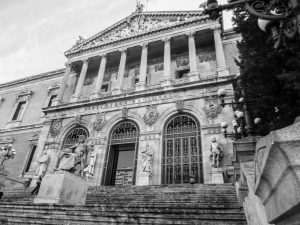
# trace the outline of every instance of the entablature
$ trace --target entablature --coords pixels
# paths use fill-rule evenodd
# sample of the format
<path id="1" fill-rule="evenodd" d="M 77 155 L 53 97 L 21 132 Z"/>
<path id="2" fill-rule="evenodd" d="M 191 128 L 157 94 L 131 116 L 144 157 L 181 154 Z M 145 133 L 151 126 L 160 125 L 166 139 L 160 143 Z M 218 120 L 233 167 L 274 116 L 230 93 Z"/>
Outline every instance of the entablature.
<path id="1" fill-rule="evenodd" d="M 173 82 L 168 86 L 161 86 L 161 84 L 152 85 L 141 91 L 138 91 L 134 89 L 128 89 L 124 90 L 121 94 L 117 95 L 113 95 L 110 93 L 103 93 L 99 98 L 91 99 L 79 99 L 79 101 L 73 102 L 65 102 L 62 104 L 46 108 L 43 108 L 43 112 L 47 114 L 47 118 L 53 116 L 53 113 L 64 111 L 72 110 L 75 108 L 84 108 L 89 107 L 95 105 L 103 105 L 105 110 L 107 104 L 114 103 L 120 102 L 120 104 L 115 104 L 110 106 L 119 106 L 125 107 L 122 102 L 129 100 L 132 100 L 134 104 L 136 98 L 137 102 L 139 98 L 149 98 L 149 101 L 151 101 L 152 96 L 154 100 L 164 100 L 161 98 L 157 98 L 153 96 L 166 96 L 166 95 L 174 93 L 177 93 L 183 90 L 189 90 L 194 89 L 203 90 L 202 92 L 206 92 L 204 89 L 205 87 L 222 85 L 224 84 L 231 83 L 235 76 L 227 76 L 221 78 L 214 74 L 215 75 L 203 76 L 196 81 L 192 82 L 184 79 Z M 217 88 L 215 91 L 215 95 L 217 95 Z M 118 107 L 116 107 L 116 110 L 119 110 Z M 203 96 L 206 94 L 204 93 Z M 211 95 L 211 93 L 208 94 Z"/>

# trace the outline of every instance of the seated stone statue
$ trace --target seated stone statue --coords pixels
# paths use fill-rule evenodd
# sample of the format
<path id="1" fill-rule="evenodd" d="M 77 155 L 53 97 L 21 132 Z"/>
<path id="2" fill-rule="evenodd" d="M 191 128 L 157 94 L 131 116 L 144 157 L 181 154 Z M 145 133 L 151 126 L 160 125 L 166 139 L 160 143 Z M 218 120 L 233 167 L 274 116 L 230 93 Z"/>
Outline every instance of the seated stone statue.
<path id="1" fill-rule="evenodd" d="M 219 163 L 221 160 L 223 156 L 222 151 L 222 147 L 218 141 L 217 141 L 215 137 L 212 140 L 212 141 L 210 145 L 210 152 L 211 150 L 210 158 L 212 162 L 212 167 L 218 168 L 219 167 Z"/>
<path id="2" fill-rule="evenodd" d="M 86 143 L 86 138 L 84 135 L 80 135 L 82 136 L 79 136 L 78 143 L 68 149 L 61 152 L 58 156 L 58 160 L 56 166 L 56 170 L 64 170 L 74 174 L 78 176 L 83 177 L 83 171 L 84 169 L 87 165 L 87 157 L 89 149 L 89 148 Z"/>

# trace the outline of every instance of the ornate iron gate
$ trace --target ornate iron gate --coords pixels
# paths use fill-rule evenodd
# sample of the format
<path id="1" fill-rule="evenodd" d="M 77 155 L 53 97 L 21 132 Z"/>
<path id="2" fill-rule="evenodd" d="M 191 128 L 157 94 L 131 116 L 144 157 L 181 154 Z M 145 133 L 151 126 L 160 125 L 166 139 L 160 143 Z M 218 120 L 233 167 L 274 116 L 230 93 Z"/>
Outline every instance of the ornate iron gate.
<path id="1" fill-rule="evenodd" d="M 189 183 L 191 173 L 194 173 L 195 177 L 197 183 L 203 183 L 202 164 L 201 139 L 200 133 L 200 129 L 198 123 L 191 116 L 187 115 L 177 115 L 168 122 L 164 130 L 163 152 L 162 165 L 162 184 L 174 184 Z"/>
<path id="2" fill-rule="evenodd" d="M 135 176 L 137 164 L 137 154 L 139 135 L 139 131 L 137 126 L 131 121 L 123 121 L 114 128 L 110 136 L 109 142 L 108 149 L 104 166 L 104 172 L 103 181 L 104 185 L 115 185 L 115 178 L 114 173 L 116 168 L 116 164 L 118 160 L 118 151 L 123 150 L 127 148 L 132 148 L 135 150 L 134 155 L 134 165 L 132 179 L 132 184 L 135 184 Z"/>

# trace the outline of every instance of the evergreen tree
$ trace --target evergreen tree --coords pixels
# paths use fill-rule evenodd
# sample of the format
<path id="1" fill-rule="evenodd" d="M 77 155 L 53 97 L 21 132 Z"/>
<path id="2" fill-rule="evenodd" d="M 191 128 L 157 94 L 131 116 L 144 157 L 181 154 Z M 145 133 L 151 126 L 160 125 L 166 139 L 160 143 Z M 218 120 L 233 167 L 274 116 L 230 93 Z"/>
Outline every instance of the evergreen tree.
<path id="1" fill-rule="evenodd" d="M 270 39 L 270 33 L 261 31 L 257 23 L 257 19 L 244 12 L 235 12 L 234 23 L 237 27 L 237 31 L 242 34 L 242 40 L 237 44 L 241 56 L 235 61 L 239 65 L 241 74 L 239 78 L 240 81 L 236 92 L 239 93 L 239 88 L 243 87 L 246 92 L 247 98 L 257 100 L 248 106 L 252 118 L 258 117 L 262 118 L 262 123 L 260 129 L 262 135 L 266 135 L 272 130 L 281 128 L 291 124 L 294 122 L 295 117 L 300 116 L 300 40 L 285 39 L 286 45 L 280 50 L 275 50 L 272 39 Z"/>

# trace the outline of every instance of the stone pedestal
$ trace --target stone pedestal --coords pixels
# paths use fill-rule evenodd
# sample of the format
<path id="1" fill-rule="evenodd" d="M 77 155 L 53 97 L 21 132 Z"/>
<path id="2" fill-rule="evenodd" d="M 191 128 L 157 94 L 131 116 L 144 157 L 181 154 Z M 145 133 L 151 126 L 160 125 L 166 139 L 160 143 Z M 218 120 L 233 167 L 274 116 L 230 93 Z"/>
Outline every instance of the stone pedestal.
<path id="1" fill-rule="evenodd" d="M 211 173 L 212 171 L 212 183 L 215 184 L 223 184 L 224 182 L 223 173 L 223 169 L 221 168 L 212 168 Z"/>
<path id="2" fill-rule="evenodd" d="M 277 225 L 290 225 L 299 224 L 300 214 L 300 150 L 300 121 L 290 126 L 279 130 L 271 132 L 269 135 L 258 140 L 256 147 L 255 166 L 256 183 L 255 184 L 255 194 L 259 196 L 266 209 L 267 217 L 269 223 L 273 223 Z"/>
<path id="3" fill-rule="evenodd" d="M 87 182 L 83 179 L 75 175 L 65 171 L 56 171 L 58 172 L 46 174 L 43 179 L 41 185 L 38 195 L 34 200 L 35 204 L 41 203 L 54 204 L 65 204 L 84 205 L 85 203 L 87 192 L 88 187 Z"/>
<path id="4" fill-rule="evenodd" d="M 138 185 L 142 185 L 140 186 L 147 185 L 151 185 L 152 183 L 152 177 L 149 173 L 145 172 L 141 172 L 139 175 L 139 180 Z"/>

